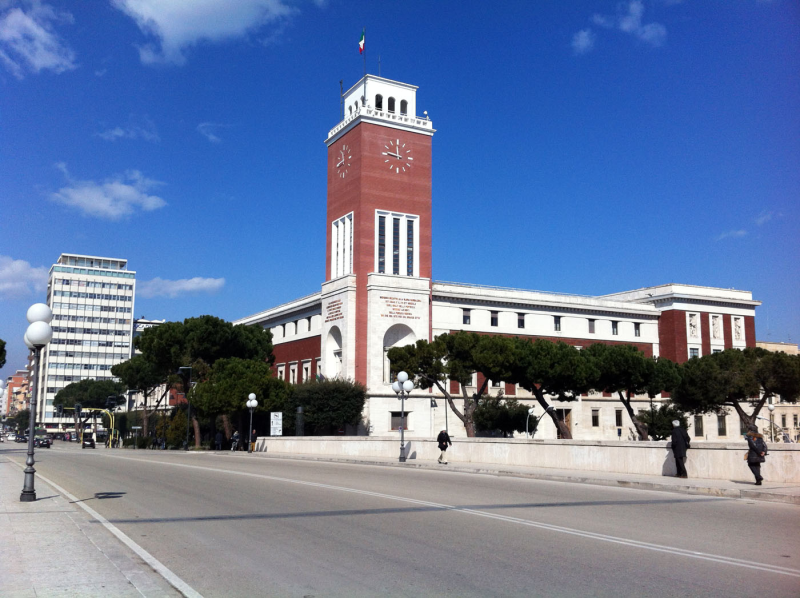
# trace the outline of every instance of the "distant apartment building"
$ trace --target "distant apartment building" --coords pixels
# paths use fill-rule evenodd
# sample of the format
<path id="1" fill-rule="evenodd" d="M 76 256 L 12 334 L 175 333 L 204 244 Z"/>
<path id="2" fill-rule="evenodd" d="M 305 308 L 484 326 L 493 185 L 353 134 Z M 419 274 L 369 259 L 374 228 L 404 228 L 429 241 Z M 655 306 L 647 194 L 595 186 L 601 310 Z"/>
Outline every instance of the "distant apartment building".
<path id="1" fill-rule="evenodd" d="M 47 292 L 47 303 L 53 311 L 53 339 L 42 352 L 42 361 L 39 371 L 40 384 L 35 385 L 37 405 L 37 423 L 55 431 L 63 427 L 54 416 L 53 400 L 60 390 L 71 383 L 89 379 L 112 379 L 111 366 L 130 358 L 132 347 L 135 292 L 135 272 L 127 269 L 127 260 L 123 259 L 63 253 L 50 269 Z"/>
<path id="2" fill-rule="evenodd" d="M 4 409 L 3 413 L 8 416 L 12 416 L 27 407 L 27 403 L 29 386 L 29 371 L 26 369 L 17 369 L 13 375 L 7 377 L 6 382 L 6 387 L 7 393 L 4 399 Z"/>

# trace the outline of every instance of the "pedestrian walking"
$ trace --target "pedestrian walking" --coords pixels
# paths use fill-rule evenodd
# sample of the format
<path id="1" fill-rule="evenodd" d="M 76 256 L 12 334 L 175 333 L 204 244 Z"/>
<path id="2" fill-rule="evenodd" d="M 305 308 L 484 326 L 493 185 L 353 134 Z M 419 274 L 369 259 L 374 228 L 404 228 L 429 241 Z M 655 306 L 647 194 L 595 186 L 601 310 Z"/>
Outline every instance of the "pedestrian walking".
<path id="1" fill-rule="evenodd" d="M 760 471 L 761 463 L 765 462 L 765 457 L 768 451 L 767 446 L 762 436 L 755 425 L 749 425 L 747 434 L 744 436 L 748 443 L 749 449 L 745 457 L 749 467 L 755 478 L 755 485 L 762 485 L 763 478 Z"/>
<path id="2" fill-rule="evenodd" d="M 215 436 L 215 442 L 216 450 L 218 451 L 222 450 L 223 435 L 221 431 L 218 430 Z"/>
<path id="3" fill-rule="evenodd" d="M 687 451 L 690 447 L 690 439 L 687 432 L 680 424 L 680 420 L 672 420 L 673 427 L 671 439 L 671 446 L 676 465 L 677 471 L 676 477 L 685 479 L 688 478 L 687 472 L 685 466 Z"/>
<path id="4" fill-rule="evenodd" d="M 256 429 L 253 429 L 251 439 L 250 448 L 250 452 L 255 452 L 255 447 L 257 436 L 257 434 Z"/>
<path id="5" fill-rule="evenodd" d="M 239 431 L 234 431 L 234 432 L 231 439 L 232 440 L 231 451 L 236 451 L 240 436 L 238 432 Z"/>
<path id="6" fill-rule="evenodd" d="M 447 431 L 443 429 L 439 434 L 437 438 L 438 446 L 441 452 L 441 453 L 437 461 L 441 464 L 447 464 L 446 457 L 446 451 L 448 447 L 452 445 L 452 443 Z"/>

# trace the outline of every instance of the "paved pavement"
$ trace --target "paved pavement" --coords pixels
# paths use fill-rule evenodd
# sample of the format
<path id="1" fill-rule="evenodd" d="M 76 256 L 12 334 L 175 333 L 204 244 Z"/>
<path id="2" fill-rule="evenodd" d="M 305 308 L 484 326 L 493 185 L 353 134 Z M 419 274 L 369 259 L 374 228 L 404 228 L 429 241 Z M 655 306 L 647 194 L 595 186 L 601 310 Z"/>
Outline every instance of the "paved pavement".
<path id="1" fill-rule="evenodd" d="M 762 486 L 755 486 L 748 468 L 739 480 L 681 479 L 669 476 L 657 476 L 573 470 L 484 464 L 460 463 L 451 460 L 445 466 L 433 460 L 408 460 L 404 463 L 394 460 L 363 457 L 354 458 L 334 457 L 322 457 L 311 455 L 277 455 L 266 453 L 253 453 L 256 457 L 291 459 L 411 468 L 445 470 L 461 472 L 586 484 L 623 487 L 642 490 L 651 490 L 775 502 L 800 505 L 800 484 L 794 484 L 764 481 Z"/>
<path id="2" fill-rule="evenodd" d="M 245 454 L 161 451 L 83 450 L 57 443 L 51 451 L 41 451 L 37 470 L 73 495 L 89 500 L 98 514 L 206 598 L 238 596 L 519 596 L 760 596 L 768 589 L 769 596 L 800 596 L 800 541 L 797 536 L 797 505 L 624 488 L 452 471 L 444 467 L 395 467 L 259 457 Z M 9 456 L 22 463 L 24 454 Z M 45 558 L 57 563 L 55 552 Z"/>
<path id="3" fill-rule="evenodd" d="M 37 501 L 25 503 L 19 501 L 24 479 L 22 469 L 8 458 L 13 455 L 14 462 L 24 462 L 26 450 L 21 448 L 0 450 L 0 597 L 12 598 L 71 596 L 90 597 L 169 597 L 181 595 L 134 552 L 104 528 L 89 514 L 40 478 L 36 478 Z M 94 497 L 98 503 L 103 495 Z"/>

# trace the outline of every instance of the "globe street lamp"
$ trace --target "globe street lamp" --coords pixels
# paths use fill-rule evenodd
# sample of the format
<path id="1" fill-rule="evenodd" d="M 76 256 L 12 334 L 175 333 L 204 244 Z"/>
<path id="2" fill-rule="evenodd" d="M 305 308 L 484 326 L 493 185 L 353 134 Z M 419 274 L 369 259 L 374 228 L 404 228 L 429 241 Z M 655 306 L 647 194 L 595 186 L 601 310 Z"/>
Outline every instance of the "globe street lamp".
<path id="1" fill-rule="evenodd" d="M 393 391 L 398 395 L 398 399 L 401 400 L 401 408 L 400 433 L 401 437 L 399 462 L 406 462 L 404 443 L 405 413 L 404 406 L 404 402 L 409 393 L 414 387 L 413 381 L 409 380 L 408 374 L 404 371 L 397 373 L 397 379 L 392 385 Z"/>
<path id="2" fill-rule="evenodd" d="M 770 441 L 774 444 L 774 414 L 775 406 L 771 404 L 768 407 L 770 420 Z"/>
<path id="3" fill-rule="evenodd" d="M 28 447 L 26 465 L 24 472 L 24 485 L 20 498 L 20 502 L 31 502 L 36 500 L 36 494 L 34 484 L 34 442 L 37 399 L 39 392 L 39 368 L 41 351 L 52 339 L 53 331 L 50 325 L 52 318 L 52 311 L 46 304 L 36 303 L 29 308 L 26 315 L 30 324 L 24 336 L 25 344 L 35 352 L 33 389 L 30 402 L 29 429 Z"/>
<path id="4" fill-rule="evenodd" d="M 252 453 L 252 420 L 254 411 L 258 405 L 255 392 L 248 395 L 248 400 L 246 404 L 250 412 L 250 420 L 248 449 L 248 453 Z"/>

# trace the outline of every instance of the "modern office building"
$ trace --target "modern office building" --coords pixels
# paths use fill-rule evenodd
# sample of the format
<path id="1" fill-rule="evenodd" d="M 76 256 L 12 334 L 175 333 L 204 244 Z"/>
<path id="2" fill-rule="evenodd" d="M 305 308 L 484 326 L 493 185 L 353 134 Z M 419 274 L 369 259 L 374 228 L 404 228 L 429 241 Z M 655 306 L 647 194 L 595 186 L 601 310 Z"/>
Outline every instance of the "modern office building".
<path id="1" fill-rule="evenodd" d="M 37 422 L 49 430 L 58 431 L 60 422 L 54 417 L 53 400 L 57 392 L 71 383 L 87 379 L 112 379 L 111 366 L 130 358 L 133 333 L 133 315 L 135 295 L 135 272 L 127 269 L 127 260 L 123 259 L 63 253 L 50 269 L 47 291 L 47 303 L 53 311 L 53 339 L 43 351 L 39 373 L 40 383 L 35 385 L 37 405 Z"/>
<path id="2" fill-rule="evenodd" d="M 346 377 L 366 384 L 369 398 L 358 434 L 399 435 L 400 406 L 391 384 L 387 350 L 459 330 L 563 341 L 582 348 L 596 342 L 633 344 L 649 356 L 662 356 L 677 362 L 729 348 L 755 346 L 755 301 L 749 291 L 670 283 L 604 296 L 584 296 L 432 280 L 432 142 L 435 130 L 426 112 L 417 117 L 416 86 L 367 75 L 343 95 L 344 118 L 327 133 L 326 279 L 319 292 L 238 320 L 234 324 L 265 326 L 273 332 L 276 375 L 294 384 L 318 375 Z M 573 402 L 552 401 L 577 439 L 628 439 L 635 433 L 627 414 L 615 397 L 596 392 Z M 405 427 L 409 437 L 433 437 L 445 424 L 447 407 L 438 392 L 416 391 L 406 403 L 409 414 Z M 541 409 L 528 392 L 502 380 L 490 381 L 489 388 Z M 725 427 L 720 423 L 710 440 L 739 434 L 733 415 Z M 465 432 L 453 413 L 449 414 L 449 429 L 459 436 Z M 545 417 L 540 436 L 555 437 L 556 427 Z M 475 392 L 485 381 L 477 374 L 467 392 Z M 648 397 L 637 397 L 636 410 L 650 408 Z M 457 384 L 450 382 L 450 392 L 460 394 Z"/>

